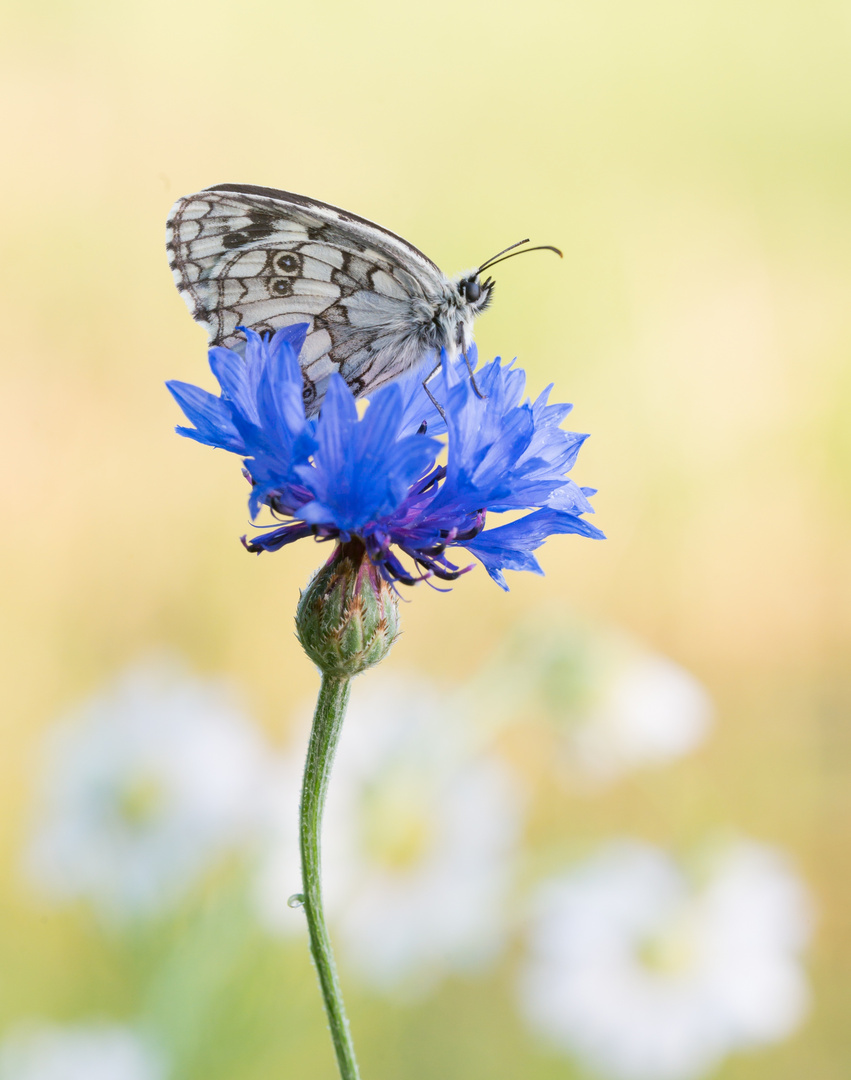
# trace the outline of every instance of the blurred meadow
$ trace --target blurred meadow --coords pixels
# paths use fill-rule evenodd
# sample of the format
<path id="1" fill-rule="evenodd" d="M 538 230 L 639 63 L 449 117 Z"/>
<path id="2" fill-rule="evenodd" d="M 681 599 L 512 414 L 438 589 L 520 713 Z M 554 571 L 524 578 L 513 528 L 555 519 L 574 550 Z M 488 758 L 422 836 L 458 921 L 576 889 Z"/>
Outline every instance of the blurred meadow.
<path id="1" fill-rule="evenodd" d="M 511 574 L 506 595 L 478 567 L 445 596 L 422 586 L 404 594 L 403 635 L 383 669 L 358 684 L 340 756 L 339 827 L 330 819 L 327 858 L 341 973 L 365 1080 L 632 1079 L 841 1080 L 850 1054 L 851 709 L 851 497 L 851 8 L 844 0 L 719 2 L 329 3 L 5 0 L 0 35 L 4 157 L 0 307 L 5 340 L 0 432 L 5 443 L 0 786 L 0 1068 L 1 1080 L 251 1080 L 276 1074 L 332 1078 L 335 1069 L 299 913 L 287 909 L 298 764 L 318 676 L 292 635 L 297 593 L 329 551 L 309 543 L 251 558 L 238 541 L 249 525 L 239 462 L 174 436 L 181 415 L 162 384 L 172 377 L 212 387 L 203 337 L 173 286 L 164 251 L 164 220 L 175 198 L 219 182 L 246 182 L 301 192 L 356 212 L 404 235 L 452 274 L 527 236 L 565 251 L 498 267 L 495 305 L 476 326 L 482 356 L 519 357 L 533 394 L 554 381 L 554 400 L 575 402 L 568 426 L 591 434 L 572 475 L 591 487 L 604 542 L 555 536 L 540 553 L 546 576 Z M 621 959 L 596 1013 L 578 955 L 595 933 Z M 596 898 L 636 886 L 647 919 L 621 941 Z M 690 944 L 677 952 L 671 912 L 685 912 Z"/>

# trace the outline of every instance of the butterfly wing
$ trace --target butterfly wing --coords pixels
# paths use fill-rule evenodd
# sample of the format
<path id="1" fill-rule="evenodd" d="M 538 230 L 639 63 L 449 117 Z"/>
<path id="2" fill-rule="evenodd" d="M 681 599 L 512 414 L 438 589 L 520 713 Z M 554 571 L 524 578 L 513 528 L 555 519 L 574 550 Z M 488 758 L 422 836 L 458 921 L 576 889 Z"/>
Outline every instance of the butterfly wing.
<path id="1" fill-rule="evenodd" d="M 243 339 L 236 327 L 243 325 L 262 332 L 305 321 L 310 327 L 301 355 L 307 404 L 318 407 L 331 374 L 338 370 L 356 393 L 368 392 L 421 362 L 434 346 L 434 315 L 450 284 L 438 267 L 419 250 L 394 233 L 346 211 L 293 193 L 244 185 L 221 185 L 178 200 L 168 218 L 167 247 L 175 281 L 194 318 L 207 329 L 211 344 L 233 347 Z"/>

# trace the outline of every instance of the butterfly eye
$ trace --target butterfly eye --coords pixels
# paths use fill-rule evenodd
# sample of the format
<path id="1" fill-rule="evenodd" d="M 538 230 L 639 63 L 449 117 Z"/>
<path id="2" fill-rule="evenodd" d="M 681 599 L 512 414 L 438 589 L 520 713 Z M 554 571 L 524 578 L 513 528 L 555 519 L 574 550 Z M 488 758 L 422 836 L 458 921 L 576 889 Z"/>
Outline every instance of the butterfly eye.
<path id="1" fill-rule="evenodd" d="M 466 298 L 469 302 L 474 303 L 479 300 L 481 293 L 481 287 L 478 281 L 474 279 L 470 279 L 464 283 Z"/>

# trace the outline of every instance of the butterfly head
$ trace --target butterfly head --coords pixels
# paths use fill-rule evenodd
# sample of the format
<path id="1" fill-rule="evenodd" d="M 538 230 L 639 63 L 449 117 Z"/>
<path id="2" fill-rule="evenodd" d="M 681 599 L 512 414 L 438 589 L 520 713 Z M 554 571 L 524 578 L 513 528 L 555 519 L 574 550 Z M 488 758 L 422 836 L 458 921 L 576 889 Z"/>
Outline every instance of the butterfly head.
<path id="1" fill-rule="evenodd" d="M 465 352 L 473 342 L 473 325 L 476 318 L 489 306 L 494 286 L 492 279 L 481 280 L 478 269 L 472 269 L 450 280 L 445 280 L 438 306 L 432 309 L 430 332 L 437 329 L 429 343 L 430 348 L 438 351 L 446 347 L 452 355 L 458 351 Z"/>
<path id="2" fill-rule="evenodd" d="M 478 269 L 461 276 L 456 282 L 456 286 L 460 300 L 463 306 L 470 308 L 473 315 L 478 315 L 488 307 L 491 301 L 494 287 L 493 279 L 489 277 L 484 281 L 480 281 Z"/>

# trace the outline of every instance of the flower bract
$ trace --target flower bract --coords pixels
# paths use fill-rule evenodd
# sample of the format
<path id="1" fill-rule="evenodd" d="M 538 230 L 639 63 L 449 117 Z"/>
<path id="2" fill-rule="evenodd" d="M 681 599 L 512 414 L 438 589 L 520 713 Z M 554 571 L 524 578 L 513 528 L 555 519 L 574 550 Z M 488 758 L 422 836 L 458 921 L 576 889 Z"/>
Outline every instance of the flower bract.
<path id="1" fill-rule="evenodd" d="M 368 557 L 386 580 L 410 584 L 430 576 L 452 581 L 469 568 L 451 561 L 455 549 L 464 549 L 482 562 L 492 578 L 505 589 L 504 569 L 542 571 L 533 553 L 550 535 L 570 532 L 598 539 L 604 535 L 582 517 L 591 511 L 592 488 L 581 488 L 567 476 L 586 437 L 559 427 L 572 406 L 548 403 L 549 388 L 534 401 L 523 401 L 525 372 L 498 359 L 478 369 L 472 382 L 463 359 L 443 360 L 441 372 L 428 384 L 432 396 L 441 403 L 442 415 L 421 383 L 421 372 L 414 371 L 374 392 L 363 410 L 340 374 L 332 376 L 320 415 L 307 418 L 302 397 L 303 381 L 298 358 L 308 327 L 301 323 L 264 338 L 247 329 L 244 354 L 218 346 L 209 350 L 210 365 L 222 389 L 219 397 L 188 383 L 170 381 L 169 389 L 193 426 L 176 429 L 195 441 L 241 454 L 252 489 L 248 505 L 254 518 L 265 506 L 280 523 L 245 542 L 250 552 L 273 551 L 304 537 L 363 542 Z M 512 514 L 508 522 L 486 529 L 490 514 Z M 478 363 L 473 350 L 471 369 Z"/>

